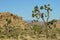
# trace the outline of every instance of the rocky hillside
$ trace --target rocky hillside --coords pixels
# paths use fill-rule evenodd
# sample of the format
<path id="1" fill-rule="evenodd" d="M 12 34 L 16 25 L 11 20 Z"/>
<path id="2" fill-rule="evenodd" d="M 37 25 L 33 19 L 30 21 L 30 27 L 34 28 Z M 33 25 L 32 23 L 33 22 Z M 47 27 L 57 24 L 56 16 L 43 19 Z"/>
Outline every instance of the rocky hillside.
<path id="1" fill-rule="evenodd" d="M 29 23 L 24 21 L 22 18 L 23 17 L 20 17 L 9 12 L 1 12 L 0 15 L 0 40 L 56 40 L 60 40 L 60 30 L 59 28 L 57 32 L 57 28 L 56 31 L 52 29 L 52 31 L 48 31 L 49 36 L 48 37 L 47 39 L 45 33 L 46 33 L 44 27 L 43 27 L 36 25 L 35 24 L 32 28 L 33 23 Z M 59 34 L 55 36 L 53 33 Z M 42 26 L 43 22 L 42 25 L 39 21 L 40 24 L 39 25 L 41 24 Z M 51 34 L 51 32 L 52 32 L 52 33 Z M 56 39 L 56 38 L 57 38 L 58 39 Z"/>
<path id="2" fill-rule="evenodd" d="M 27 23 L 22 19 L 23 18 L 16 15 L 11 14 L 13 13 L 7 12 L 1 12 L 0 15 L 0 26 L 3 27 L 6 23 L 7 22 L 6 19 L 11 20 L 11 23 L 9 24 L 11 27 L 16 26 L 16 27 L 19 26 L 23 27 L 23 28 L 27 26 Z"/>

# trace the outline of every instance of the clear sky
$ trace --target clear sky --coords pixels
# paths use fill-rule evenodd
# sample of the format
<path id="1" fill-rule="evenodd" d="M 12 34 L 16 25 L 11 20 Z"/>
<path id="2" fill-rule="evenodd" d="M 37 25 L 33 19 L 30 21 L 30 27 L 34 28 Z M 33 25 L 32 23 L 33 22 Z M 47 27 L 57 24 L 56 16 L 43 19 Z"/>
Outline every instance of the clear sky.
<path id="1" fill-rule="evenodd" d="M 24 20 L 32 20 L 32 16 L 31 18 L 32 14 L 32 10 L 33 10 L 35 5 L 38 5 L 39 7 L 45 4 L 50 4 L 52 9 L 54 10 L 51 12 L 51 16 L 50 19 L 60 19 L 60 0 L 0 0 L 0 12 L 10 12 L 19 16 L 23 17 Z"/>

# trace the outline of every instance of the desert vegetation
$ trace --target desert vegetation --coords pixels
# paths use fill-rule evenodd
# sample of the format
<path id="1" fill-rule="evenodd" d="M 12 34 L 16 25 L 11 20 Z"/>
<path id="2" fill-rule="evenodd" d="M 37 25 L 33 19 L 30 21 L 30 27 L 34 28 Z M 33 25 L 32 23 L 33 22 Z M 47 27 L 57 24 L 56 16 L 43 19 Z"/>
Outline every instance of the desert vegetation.
<path id="1" fill-rule="evenodd" d="M 12 14 L 13 13 L 8 12 L 4 12 L 0 13 L 0 40 L 60 40 L 60 27 L 59 29 L 56 25 L 58 20 L 55 19 L 49 20 L 50 16 L 50 11 L 52 11 L 51 7 L 50 9 L 50 4 L 42 6 L 40 8 L 37 6 L 35 6 L 33 11 L 32 12 L 32 17 L 36 19 L 34 20 L 33 21 L 33 25 L 31 25 L 23 20 L 23 18 Z M 38 23 L 41 18 L 42 20 L 43 25 L 38 25 Z M 42 10 L 45 10 L 43 13 Z"/>

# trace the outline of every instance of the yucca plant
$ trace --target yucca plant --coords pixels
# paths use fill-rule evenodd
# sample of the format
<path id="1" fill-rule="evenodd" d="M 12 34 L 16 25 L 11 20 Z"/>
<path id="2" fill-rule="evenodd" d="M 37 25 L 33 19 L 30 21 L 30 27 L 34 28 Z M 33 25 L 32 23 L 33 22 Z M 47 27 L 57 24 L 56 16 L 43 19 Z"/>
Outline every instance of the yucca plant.
<path id="1" fill-rule="evenodd" d="M 32 15 L 33 19 L 34 17 L 38 20 L 41 18 L 44 23 L 44 27 L 46 32 L 46 38 L 48 38 L 48 27 L 47 29 L 48 25 L 45 23 L 49 23 L 48 22 L 50 15 L 50 11 L 52 11 L 51 7 L 50 9 L 50 4 L 42 6 L 40 8 L 40 11 L 38 6 L 35 6 L 33 12 L 32 10 Z M 42 10 L 45 10 L 43 13 Z M 45 13 L 45 11 L 46 11 L 46 12 Z"/>

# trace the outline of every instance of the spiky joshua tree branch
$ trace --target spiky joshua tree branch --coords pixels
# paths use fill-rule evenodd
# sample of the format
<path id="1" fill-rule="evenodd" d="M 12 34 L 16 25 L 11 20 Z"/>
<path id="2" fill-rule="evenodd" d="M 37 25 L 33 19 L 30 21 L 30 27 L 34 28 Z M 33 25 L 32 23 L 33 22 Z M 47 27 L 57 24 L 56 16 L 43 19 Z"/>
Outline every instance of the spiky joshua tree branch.
<path id="1" fill-rule="evenodd" d="M 32 15 L 33 19 L 34 17 L 38 20 L 41 18 L 44 23 L 44 25 L 46 32 L 46 39 L 48 36 L 47 32 L 48 34 L 48 27 L 47 29 L 48 25 L 45 23 L 48 23 L 50 15 L 50 11 L 52 11 L 51 7 L 50 9 L 50 4 L 46 5 L 42 6 L 41 5 L 40 10 L 38 6 L 35 6 L 33 12 L 32 10 Z M 42 13 L 42 11 L 43 11 L 43 12 Z"/>

